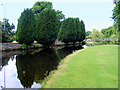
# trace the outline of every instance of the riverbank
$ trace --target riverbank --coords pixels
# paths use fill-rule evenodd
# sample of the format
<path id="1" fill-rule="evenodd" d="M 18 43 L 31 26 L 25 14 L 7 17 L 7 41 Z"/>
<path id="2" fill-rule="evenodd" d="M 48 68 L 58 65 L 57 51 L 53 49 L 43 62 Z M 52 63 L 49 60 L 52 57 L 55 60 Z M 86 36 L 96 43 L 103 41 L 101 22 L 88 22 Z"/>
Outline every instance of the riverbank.
<path id="1" fill-rule="evenodd" d="M 3 43 L 1 44 L 2 46 L 1 50 L 2 48 L 2 51 L 12 51 L 21 49 L 22 44 L 14 43 Z M 31 49 L 38 48 L 42 48 L 43 46 L 43 45 L 35 43 L 31 46 L 30 47 Z M 66 44 L 62 43 L 55 43 L 55 46 L 64 46 Z"/>
<path id="2" fill-rule="evenodd" d="M 63 60 L 62 61 L 62 65 L 59 66 L 57 71 L 53 71 L 48 77 L 43 84 L 43 88 L 118 88 L 118 46 L 116 45 L 105 45 L 101 46 L 96 46 L 84 49 L 77 51 L 72 54 L 68 56 Z"/>

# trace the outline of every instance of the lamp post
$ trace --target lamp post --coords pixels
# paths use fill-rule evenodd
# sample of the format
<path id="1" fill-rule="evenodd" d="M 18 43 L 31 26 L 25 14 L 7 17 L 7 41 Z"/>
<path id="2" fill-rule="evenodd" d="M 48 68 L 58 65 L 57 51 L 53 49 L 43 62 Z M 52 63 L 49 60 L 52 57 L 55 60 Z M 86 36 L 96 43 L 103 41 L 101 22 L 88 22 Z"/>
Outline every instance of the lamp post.
<path id="1" fill-rule="evenodd" d="M 2 5 L 4 9 L 3 10 L 4 14 L 3 12 L 4 17 L 3 15 L 4 28 L 5 31 L 5 2 L 4 4 L 0 4 Z M 4 68 L 4 87 L 2 88 L 6 88 L 5 75 L 5 66 Z"/>
<path id="2" fill-rule="evenodd" d="M 4 4 L 0 4 L 3 6 L 4 10 L 3 9 L 4 13 L 3 16 L 4 14 L 3 18 L 4 26 L 4 31 L 5 29 L 5 2 Z"/>

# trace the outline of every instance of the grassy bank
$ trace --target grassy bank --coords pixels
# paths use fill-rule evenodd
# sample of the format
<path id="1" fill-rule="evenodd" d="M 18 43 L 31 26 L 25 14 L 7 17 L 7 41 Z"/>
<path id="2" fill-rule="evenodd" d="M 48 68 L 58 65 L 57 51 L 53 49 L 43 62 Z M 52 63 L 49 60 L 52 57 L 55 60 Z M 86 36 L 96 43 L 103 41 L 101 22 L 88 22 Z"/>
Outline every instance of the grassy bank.
<path id="1" fill-rule="evenodd" d="M 45 88 L 117 88 L 118 86 L 118 46 L 116 45 L 106 45 L 102 46 L 98 46 L 87 48 L 86 49 L 74 52 L 73 54 L 68 56 L 63 60 L 62 65 L 60 65 L 57 71 L 51 76 L 50 80 L 48 80 L 44 87 Z"/>

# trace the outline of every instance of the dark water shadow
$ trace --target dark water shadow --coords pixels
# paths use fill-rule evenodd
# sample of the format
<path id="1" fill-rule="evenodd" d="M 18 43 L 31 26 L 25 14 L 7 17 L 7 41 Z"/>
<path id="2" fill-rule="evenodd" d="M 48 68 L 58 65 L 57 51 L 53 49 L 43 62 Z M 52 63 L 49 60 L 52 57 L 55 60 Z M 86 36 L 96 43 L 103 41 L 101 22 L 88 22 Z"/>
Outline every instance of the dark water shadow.
<path id="1" fill-rule="evenodd" d="M 22 85 L 26 88 L 30 88 L 35 80 L 36 83 L 41 82 L 42 82 L 43 79 L 48 75 L 49 75 L 49 72 L 57 68 L 59 62 L 57 61 L 59 61 L 54 49 L 50 49 L 50 48 L 48 49 L 44 49 L 39 52 L 38 52 L 34 54 L 27 53 L 23 55 L 21 54 L 16 57 L 16 65 L 17 69 L 18 77 L 21 82 Z"/>
<path id="2" fill-rule="evenodd" d="M 70 47 L 65 47 L 61 49 L 59 49 L 56 51 L 60 61 L 68 55 L 73 53 L 73 51 L 79 50 L 84 48 L 81 46 L 72 47 L 74 46 L 68 46 Z"/>

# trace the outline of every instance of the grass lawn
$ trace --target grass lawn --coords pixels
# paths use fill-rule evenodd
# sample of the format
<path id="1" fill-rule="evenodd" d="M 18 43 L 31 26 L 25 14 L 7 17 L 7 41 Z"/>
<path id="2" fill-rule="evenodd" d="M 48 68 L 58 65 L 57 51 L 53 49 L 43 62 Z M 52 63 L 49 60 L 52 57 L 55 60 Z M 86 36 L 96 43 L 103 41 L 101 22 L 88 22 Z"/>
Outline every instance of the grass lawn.
<path id="1" fill-rule="evenodd" d="M 59 66 L 57 71 L 53 75 L 47 82 L 44 88 L 118 88 L 118 46 L 116 45 L 106 45 L 102 46 L 96 46 L 88 48 L 74 52 L 73 54 L 68 56 L 63 60 L 63 64 Z"/>

